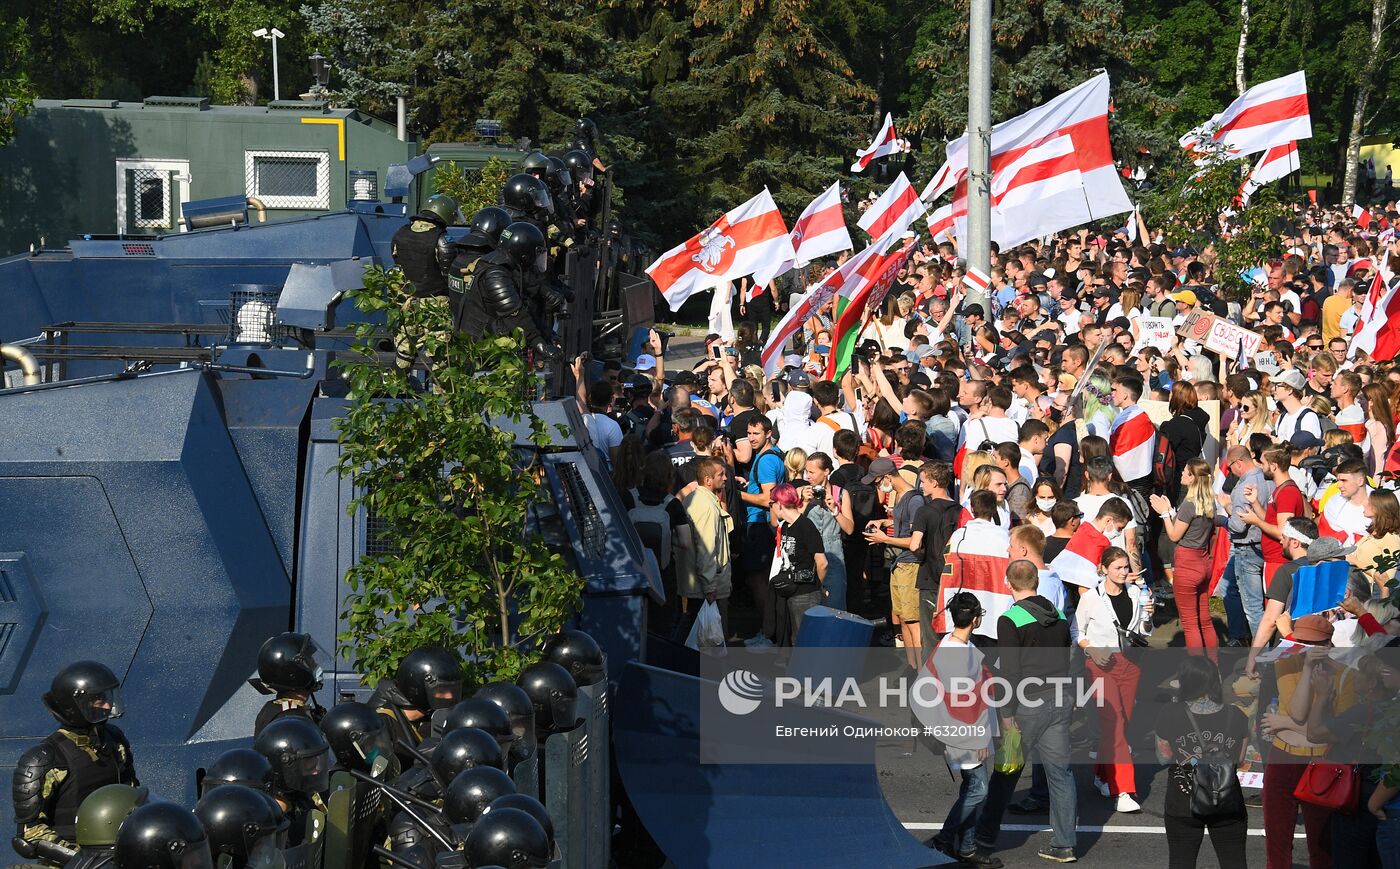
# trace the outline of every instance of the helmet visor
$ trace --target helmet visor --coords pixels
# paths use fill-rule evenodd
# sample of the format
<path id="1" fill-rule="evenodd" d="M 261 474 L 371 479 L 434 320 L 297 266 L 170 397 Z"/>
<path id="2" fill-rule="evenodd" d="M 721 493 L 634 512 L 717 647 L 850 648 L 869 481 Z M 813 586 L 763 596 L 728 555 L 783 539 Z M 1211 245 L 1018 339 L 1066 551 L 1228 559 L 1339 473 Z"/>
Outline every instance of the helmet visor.
<path id="1" fill-rule="evenodd" d="M 279 835 L 275 833 L 268 833 L 253 843 L 249 849 L 245 865 L 249 869 L 285 869 L 286 865 L 284 853 L 279 846 Z"/>
<path id="2" fill-rule="evenodd" d="M 325 748 L 312 752 L 306 753 L 298 757 L 287 772 L 287 784 L 291 790 L 301 793 L 323 793 L 329 790 L 329 753 Z"/>
<path id="3" fill-rule="evenodd" d="M 78 713 L 88 724 L 96 724 L 121 717 L 124 710 L 119 686 L 106 689 L 82 691 L 76 694 L 74 700 Z"/>
<path id="4" fill-rule="evenodd" d="M 537 208 L 548 213 L 553 213 L 553 204 L 552 199 L 547 190 L 542 187 L 535 187 L 532 191 L 532 201 Z"/>
<path id="5" fill-rule="evenodd" d="M 322 686 L 324 672 L 322 662 L 330 660 L 330 656 L 325 651 L 310 635 L 306 635 L 305 640 L 295 656 L 294 660 L 312 674 L 314 683 L 311 690 L 319 690 Z"/>
<path id="6" fill-rule="evenodd" d="M 544 250 L 540 250 L 537 254 L 533 263 L 533 270 L 537 273 L 545 273 L 548 268 L 548 253 Z"/>
<path id="7" fill-rule="evenodd" d="M 194 843 L 185 843 L 182 847 L 172 846 L 171 864 L 179 869 L 214 869 L 214 864 L 206 838 Z"/>
<path id="8" fill-rule="evenodd" d="M 452 707 L 460 700 L 461 690 L 461 679 L 442 679 L 430 677 L 424 681 L 430 710 L 445 709 Z"/>

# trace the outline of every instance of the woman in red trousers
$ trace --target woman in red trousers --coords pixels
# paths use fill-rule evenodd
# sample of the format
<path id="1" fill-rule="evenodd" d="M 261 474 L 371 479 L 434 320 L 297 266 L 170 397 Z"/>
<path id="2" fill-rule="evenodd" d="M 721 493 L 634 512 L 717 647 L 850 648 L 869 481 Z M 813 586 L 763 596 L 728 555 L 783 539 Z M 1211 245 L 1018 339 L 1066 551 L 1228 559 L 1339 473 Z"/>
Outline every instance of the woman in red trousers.
<path id="1" fill-rule="evenodd" d="M 1135 798 L 1136 786 L 1133 760 L 1127 736 L 1141 670 L 1127 655 L 1128 637 L 1146 635 L 1151 629 L 1152 602 L 1140 579 L 1132 575 L 1127 553 L 1121 548 L 1111 546 L 1104 550 L 1099 563 L 1100 585 L 1081 596 L 1076 613 L 1080 647 L 1087 651 L 1086 669 L 1099 695 L 1095 703 L 1100 721 L 1100 741 L 1096 774 L 1098 788 L 1103 795 L 1116 800 L 1116 811 L 1128 813 L 1142 811 Z"/>
<path id="2" fill-rule="evenodd" d="M 1151 499 L 1152 508 L 1161 517 L 1166 535 L 1175 546 L 1174 555 L 1175 570 L 1173 588 L 1185 644 L 1188 650 L 1203 650 L 1214 661 L 1218 661 L 1219 641 L 1209 611 L 1210 585 L 1213 565 L 1212 546 L 1217 508 L 1212 485 L 1212 471 L 1204 459 L 1188 459 L 1182 474 L 1183 494 L 1181 503 L 1174 509 L 1165 496 L 1153 495 Z"/>

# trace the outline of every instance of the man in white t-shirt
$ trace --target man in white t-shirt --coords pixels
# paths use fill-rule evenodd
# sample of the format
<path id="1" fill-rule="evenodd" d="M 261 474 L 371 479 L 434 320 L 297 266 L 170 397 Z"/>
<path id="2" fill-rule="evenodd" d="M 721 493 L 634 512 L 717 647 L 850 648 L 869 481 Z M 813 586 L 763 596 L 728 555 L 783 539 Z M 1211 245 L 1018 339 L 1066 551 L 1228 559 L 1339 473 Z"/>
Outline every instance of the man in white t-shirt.
<path id="1" fill-rule="evenodd" d="M 1290 369 L 1271 379 L 1274 400 L 1279 405 L 1280 417 L 1275 427 L 1275 441 L 1288 442 L 1294 433 L 1301 430 L 1307 431 L 1320 439 L 1322 435 L 1321 422 L 1318 413 L 1302 403 L 1306 381 L 1304 375 L 1296 369 Z"/>
<path id="2" fill-rule="evenodd" d="M 838 431 L 845 430 L 857 432 L 856 418 L 850 413 L 840 409 L 840 391 L 838 386 L 830 381 L 823 380 L 812 384 L 811 393 L 813 400 L 821 414 L 807 432 L 808 439 L 807 450 L 809 455 L 820 452 L 834 458 L 833 438 Z"/>
<path id="3" fill-rule="evenodd" d="M 604 380 L 595 382 L 585 388 L 584 367 L 587 361 L 580 357 L 571 365 L 577 385 L 576 396 L 585 427 L 591 442 L 605 460 L 609 470 L 616 460 L 617 452 L 623 438 L 623 433 L 619 424 L 607 414 L 614 400 L 614 385 L 612 381 Z"/>

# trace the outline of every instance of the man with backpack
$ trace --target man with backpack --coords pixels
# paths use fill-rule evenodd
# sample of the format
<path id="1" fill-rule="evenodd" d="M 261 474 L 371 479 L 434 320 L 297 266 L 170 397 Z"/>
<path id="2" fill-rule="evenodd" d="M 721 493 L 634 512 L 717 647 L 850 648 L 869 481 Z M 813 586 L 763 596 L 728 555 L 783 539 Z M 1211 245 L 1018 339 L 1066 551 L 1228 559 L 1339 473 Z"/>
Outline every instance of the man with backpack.
<path id="1" fill-rule="evenodd" d="M 1307 431 L 1320 439 L 1322 435 L 1322 426 L 1319 414 L 1311 408 L 1304 405 L 1302 401 L 1307 382 L 1301 371 L 1290 369 L 1272 378 L 1271 385 L 1273 396 L 1279 407 L 1280 416 L 1274 431 L 1274 440 L 1286 444 L 1297 431 Z"/>

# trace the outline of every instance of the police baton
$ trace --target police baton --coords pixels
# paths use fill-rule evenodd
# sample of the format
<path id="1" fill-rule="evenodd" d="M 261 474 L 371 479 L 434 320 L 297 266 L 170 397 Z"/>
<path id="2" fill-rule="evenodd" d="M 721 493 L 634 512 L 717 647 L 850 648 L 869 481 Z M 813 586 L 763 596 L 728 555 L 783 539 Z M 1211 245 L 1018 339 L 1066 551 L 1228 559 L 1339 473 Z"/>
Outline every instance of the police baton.
<path id="1" fill-rule="evenodd" d="M 414 805 L 440 815 L 444 814 L 442 809 L 427 801 L 394 787 L 358 770 L 346 770 L 351 776 L 381 790 L 395 802 L 421 827 L 435 838 L 449 850 L 455 850 L 455 846 L 429 825 L 426 820 L 413 811 L 410 805 Z"/>

